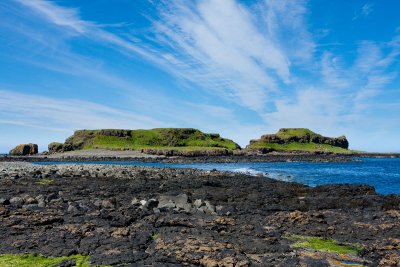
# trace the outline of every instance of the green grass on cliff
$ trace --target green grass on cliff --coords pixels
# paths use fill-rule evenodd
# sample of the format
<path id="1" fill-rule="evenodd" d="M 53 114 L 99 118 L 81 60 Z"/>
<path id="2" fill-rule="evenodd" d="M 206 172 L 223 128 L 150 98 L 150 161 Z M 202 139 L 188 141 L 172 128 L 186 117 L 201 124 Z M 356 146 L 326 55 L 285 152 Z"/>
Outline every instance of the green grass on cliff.
<path id="1" fill-rule="evenodd" d="M 326 252 L 342 254 L 358 254 L 362 251 L 363 247 L 359 245 L 353 244 L 338 244 L 335 240 L 331 239 L 326 239 L 317 237 L 297 235 L 289 235 L 285 237 L 293 240 L 297 240 L 292 246 L 296 248 L 309 248 L 323 252 Z"/>
<path id="2" fill-rule="evenodd" d="M 312 142 L 308 143 L 304 143 L 294 142 L 287 144 L 268 143 L 266 142 L 260 141 L 252 144 L 251 147 L 255 149 L 260 148 L 269 148 L 278 151 L 300 151 L 315 152 L 319 151 L 321 152 L 344 153 L 354 153 L 355 151 L 342 148 L 325 144 L 317 144 Z"/>
<path id="3" fill-rule="evenodd" d="M 216 134 L 209 134 L 203 133 L 199 130 L 189 129 L 161 128 L 155 128 L 157 129 L 145 130 L 134 130 L 130 131 L 130 136 L 126 136 L 122 137 L 99 134 L 99 131 L 88 131 L 87 132 L 89 137 L 84 141 L 82 149 L 91 149 L 95 148 L 106 149 L 128 149 L 135 150 L 145 148 L 185 150 L 196 150 L 225 148 L 233 150 L 238 148 L 236 143 L 231 140 L 223 138 Z M 80 137 L 73 137 L 71 140 L 75 142 L 80 142 L 85 138 Z M 88 133 L 93 132 L 92 136 Z"/>
<path id="4" fill-rule="evenodd" d="M 307 141 L 306 142 L 303 140 L 317 140 L 327 138 L 310 130 L 306 128 L 282 128 L 275 134 L 264 135 L 260 139 L 256 140 L 252 140 L 250 145 L 248 147 L 252 149 L 270 149 L 276 151 L 280 151 L 284 152 L 293 151 L 318 152 L 345 153 L 355 153 L 356 151 L 346 149 L 339 146 L 334 146 L 329 144 L 323 143 L 318 143 Z M 270 138 L 273 138 L 280 140 L 281 142 L 274 141 L 274 139 L 270 142 Z M 342 136 L 341 138 L 346 138 Z"/>
<path id="5" fill-rule="evenodd" d="M 306 128 L 288 128 L 278 131 L 276 134 L 277 136 L 283 139 L 287 139 L 291 137 L 297 136 L 298 137 L 303 137 L 308 135 L 312 136 L 313 135 L 319 135 L 314 132 Z"/>

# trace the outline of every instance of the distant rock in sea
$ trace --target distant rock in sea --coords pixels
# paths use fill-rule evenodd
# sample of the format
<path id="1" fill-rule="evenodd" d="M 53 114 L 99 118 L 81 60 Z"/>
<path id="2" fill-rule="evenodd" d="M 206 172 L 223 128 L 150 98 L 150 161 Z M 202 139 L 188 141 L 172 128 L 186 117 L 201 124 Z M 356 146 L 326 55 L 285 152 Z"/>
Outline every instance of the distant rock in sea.
<path id="1" fill-rule="evenodd" d="M 30 155 L 34 155 L 38 153 L 38 146 L 39 145 L 30 143 L 28 144 L 23 144 L 17 145 L 14 149 L 10 150 L 9 154 L 13 156 L 21 156 Z"/>

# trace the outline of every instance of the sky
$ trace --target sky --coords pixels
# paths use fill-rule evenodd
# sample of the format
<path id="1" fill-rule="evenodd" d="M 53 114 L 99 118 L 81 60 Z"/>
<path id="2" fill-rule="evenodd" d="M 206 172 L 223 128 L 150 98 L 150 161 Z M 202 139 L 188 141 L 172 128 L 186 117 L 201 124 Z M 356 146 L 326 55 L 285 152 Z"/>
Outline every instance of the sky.
<path id="1" fill-rule="evenodd" d="M 63 141 L 77 129 L 121 128 L 126 129 L 147 129 L 159 127 L 189 127 L 231 138 L 244 147 L 252 139 L 258 138 L 263 134 L 276 132 L 279 128 L 304 127 L 327 136 L 347 135 L 351 148 L 366 151 L 400 152 L 400 63 L 400 1 L 394 0 L 379 1 L 271 0 L 177 0 L 173 1 L 161 0 L 1 0 L 0 5 L 0 152 L 6 152 L 19 143 L 37 143 L 42 152 L 51 141 Z"/>

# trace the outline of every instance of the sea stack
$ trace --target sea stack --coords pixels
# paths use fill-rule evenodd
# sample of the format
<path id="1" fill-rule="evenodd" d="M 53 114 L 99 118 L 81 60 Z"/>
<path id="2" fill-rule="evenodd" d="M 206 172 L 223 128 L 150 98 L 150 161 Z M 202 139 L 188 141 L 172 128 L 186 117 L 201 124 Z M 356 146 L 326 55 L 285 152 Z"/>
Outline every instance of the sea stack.
<path id="1" fill-rule="evenodd" d="M 21 144 L 17 145 L 14 149 L 10 150 L 9 154 L 13 156 L 19 156 L 34 155 L 38 153 L 38 146 L 39 145 L 30 143 L 28 144 Z"/>

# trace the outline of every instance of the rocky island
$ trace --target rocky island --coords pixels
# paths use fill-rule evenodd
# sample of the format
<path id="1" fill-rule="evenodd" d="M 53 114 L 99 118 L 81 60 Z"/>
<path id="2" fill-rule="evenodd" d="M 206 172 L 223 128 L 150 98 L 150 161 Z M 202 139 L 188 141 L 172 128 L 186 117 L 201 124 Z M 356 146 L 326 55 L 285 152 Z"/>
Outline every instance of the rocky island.
<path id="1" fill-rule="evenodd" d="M 190 156 L 199 155 L 223 155 L 232 154 L 232 151 L 240 149 L 240 146 L 231 140 L 222 137 L 218 134 L 208 134 L 204 133 L 199 130 L 190 128 L 155 128 L 157 129 L 143 130 L 106 129 L 98 130 L 78 130 L 63 143 L 56 142 L 49 144 L 48 148 L 50 153 L 64 152 L 71 151 L 97 149 L 120 150 L 139 150 L 147 154 Z"/>
<path id="2" fill-rule="evenodd" d="M 187 162 L 280 162 L 284 161 L 339 162 L 351 161 L 355 157 L 400 157 L 399 153 L 367 153 L 348 149 L 349 143 L 346 137 L 342 136 L 337 138 L 325 137 L 305 128 L 282 128 L 275 134 L 264 134 L 260 139 L 250 140 L 248 145 L 243 149 L 235 142 L 216 133 L 204 133 L 198 129 L 188 128 L 158 128 L 146 130 L 105 129 L 95 130 L 78 130 L 72 135 L 66 139 L 64 143 L 53 142 L 48 145 L 48 151 L 38 154 L 37 144 L 20 144 L 10 151 L 10 156 L 0 157 L 0 161 L 27 161 L 31 162 L 42 161 L 131 161 L 180 163 Z"/>
<path id="3" fill-rule="evenodd" d="M 341 136 L 337 138 L 326 137 L 305 128 L 282 128 L 275 134 L 270 134 L 262 135 L 260 139 L 252 140 L 246 148 L 252 150 L 259 150 L 265 153 L 266 152 L 276 151 L 313 152 L 349 153 L 353 151 L 348 150 L 349 143 L 345 136 Z"/>

